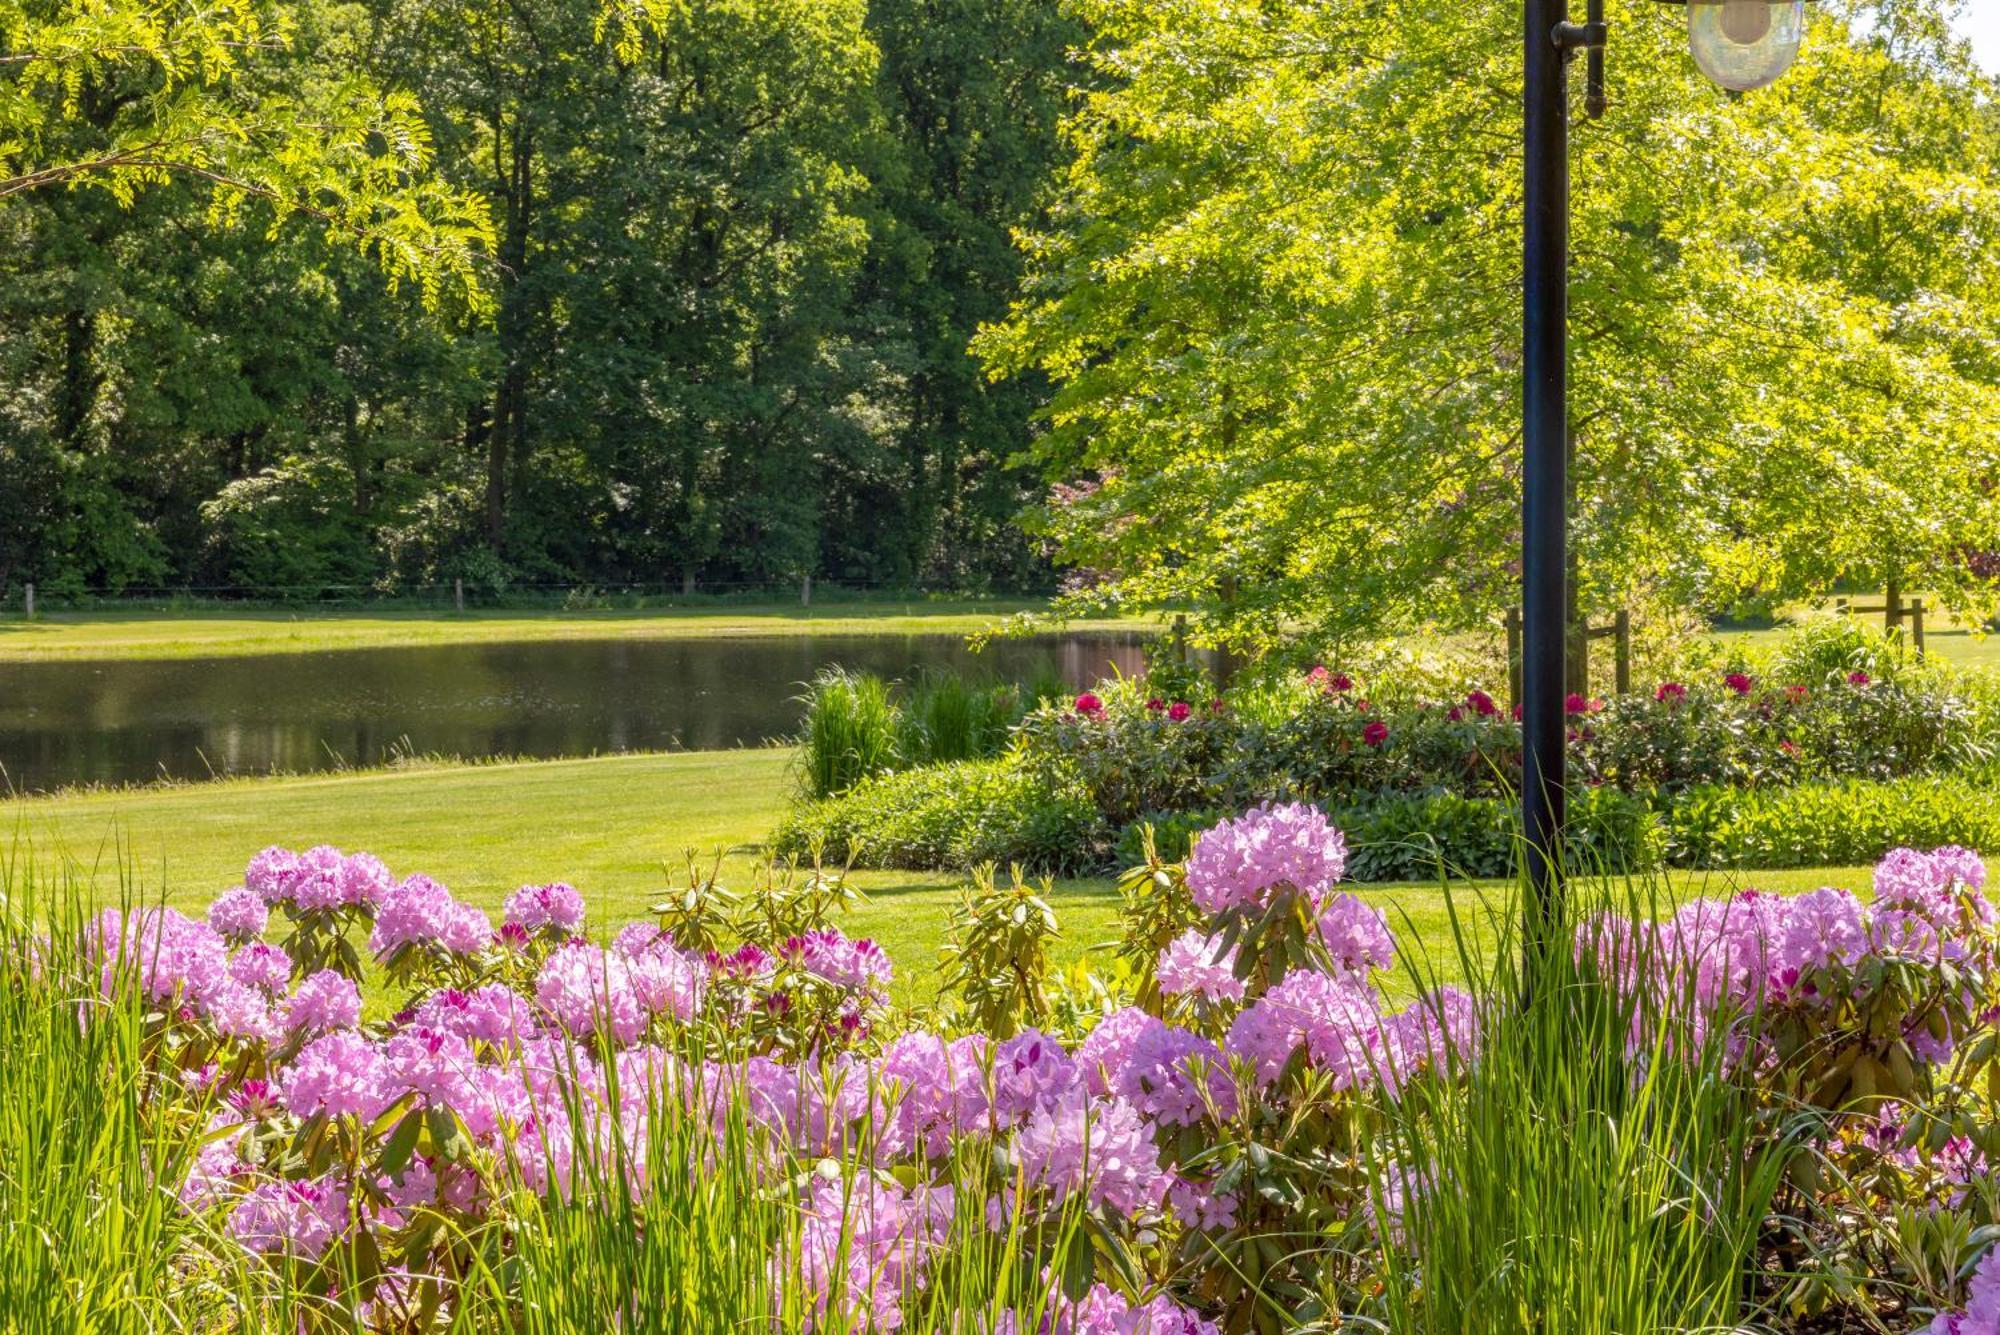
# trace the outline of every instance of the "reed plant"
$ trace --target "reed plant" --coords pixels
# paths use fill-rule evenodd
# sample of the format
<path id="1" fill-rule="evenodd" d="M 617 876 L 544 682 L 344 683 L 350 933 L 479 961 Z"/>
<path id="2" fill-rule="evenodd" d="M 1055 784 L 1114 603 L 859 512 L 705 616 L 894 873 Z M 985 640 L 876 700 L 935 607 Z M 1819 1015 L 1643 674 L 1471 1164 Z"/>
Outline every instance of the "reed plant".
<path id="1" fill-rule="evenodd" d="M 925 673 L 908 695 L 903 711 L 902 751 L 912 764 L 933 764 L 990 758 L 1006 748 L 1012 727 L 1022 714 L 1023 690 L 1010 685 L 977 683 L 955 673 Z"/>
<path id="2" fill-rule="evenodd" d="M 82 956 L 92 908 L 83 877 L 72 867 L 36 866 L 15 853 L 0 852 L 0 1137 L 0 1327 L 8 1331 L 119 1332 L 198 1329 L 228 1301 L 209 1268 L 190 1263 L 189 1243 L 200 1227 L 174 1194 L 200 1144 L 199 1110 L 168 1109 L 147 1083 L 144 1055 L 148 1018 L 130 960 L 104 966 L 101 989 L 78 990 L 77 980 L 99 981 Z"/>
<path id="3" fill-rule="evenodd" d="M 804 693 L 805 717 L 799 744 L 801 749 L 800 782 L 806 796 L 816 799 L 839 794 L 868 776 L 896 768 L 900 755 L 901 712 L 893 699 L 887 682 L 875 676 L 832 667 L 821 670 Z"/>
<path id="4" fill-rule="evenodd" d="M 1701 1023 L 1714 1009 L 1660 981 L 1693 973 L 1657 968 L 1651 938 L 1620 944 L 1615 973 L 1574 945 L 1579 927 L 1610 913 L 1649 918 L 1671 902 L 1662 883 L 1634 877 L 1577 877 L 1529 949 L 1514 909 L 1528 890 L 1470 906 L 1449 893 L 1451 933 L 1434 955 L 1413 944 L 1402 953 L 1414 977 L 1436 980 L 1444 970 L 1475 981 L 1481 1049 L 1459 1082 L 1416 1081 L 1386 1101 L 1387 1143 L 1372 1163 L 1387 1324 L 1400 1335 L 1506 1335 L 1562 1331 L 1567 1335 L 1739 1330 L 1759 1233 L 1786 1163 L 1787 1139 L 1759 1114 L 1738 1068 L 1745 1026 Z"/>

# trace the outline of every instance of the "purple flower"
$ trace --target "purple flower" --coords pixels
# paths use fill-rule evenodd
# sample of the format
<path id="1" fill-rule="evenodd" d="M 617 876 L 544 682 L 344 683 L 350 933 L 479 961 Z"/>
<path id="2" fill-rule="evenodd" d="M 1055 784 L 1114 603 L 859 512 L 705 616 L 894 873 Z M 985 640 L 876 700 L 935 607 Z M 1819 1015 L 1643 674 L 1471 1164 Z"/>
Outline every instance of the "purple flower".
<path id="1" fill-rule="evenodd" d="M 1338 978 L 1296 969 L 1233 1021 L 1225 1044 L 1229 1055 L 1246 1063 L 1262 1085 L 1275 1082 L 1294 1053 L 1303 1045 L 1312 1064 L 1330 1073 L 1335 1090 L 1366 1085 L 1383 1063 L 1384 1047 L 1378 1003 L 1373 990 L 1351 977 Z"/>
<path id="2" fill-rule="evenodd" d="M 311 1041 L 282 1075 L 282 1096 L 286 1107 L 297 1116 L 355 1116 L 365 1120 L 376 1116 L 394 1099 L 381 1053 L 357 1032 L 340 1030 Z"/>
<path id="3" fill-rule="evenodd" d="M 1077 1082 L 1079 1064 L 1057 1042 L 1032 1027 L 998 1045 L 992 1055 L 992 1105 L 996 1116 L 1015 1122 L 1035 1111 L 1050 1107 Z"/>
<path id="4" fill-rule="evenodd" d="M 1237 1112 L 1236 1091 L 1220 1051 L 1212 1042 L 1184 1030 L 1157 1023 L 1142 1030 L 1132 1046 L 1127 1061 L 1114 1077 L 1115 1093 L 1143 1115 L 1167 1125 L 1188 1126 L 1206 1117 L 1212 1108 L 1218 1118 L 1226 1120 Z"/>
<path id="5" fill-rule="evenodd" d="M 314 1035 L 353 1027 L 358 1024 L 361 1010 L 361 999 L 356 983 L 332 970 L 321 970 L 302 980 L 284 1007 L 284 1027 L 291 1032 Z"/>
<path id="6" fill-rule="evenodd" d="M 580 931 L 585 917 L 585 905 L 582 895 L 567 883 L 557 882 L 552 884 L 523 886 L 508 897 L 504 907 L 504 919 L 507 924 L 517 926 L 530 933 L 547 930 L 566 935 Z"/>
<path id="7" fill-rule="evenodd" d="M 1245 982 L 1234 974 L 1238 953 L 1235 947 L 1223 948 L 1220 936 L 1205 935 L 1198 929 L 1189 929 L 1163 949 L 1156 964 L 1156 976 L 1162 992 L 1168 995 L 1198 995 L 1209 1001 L 1241 1001 L 1245 994 Z"/>
<path id="8" fill-rule="evenodd" d="M 1309 898 L 1315 905 L 1344 873 L 1346 853 L 1344 839 L 1318 808 L 1305 804 L 1257 806 L 1235 820 L 1226 820 L 1201 835 L 1186 865 L 1186 880 L 1195 904 L 1206 912 L 1217 915 L 1236 907 L 1269 904 L 1272 891 L 1287 887 Z"/>
<path id="9" fill-rule="evenodd" d="M 1092 1205 L 1107 1206 L 1129 1216 L 1161 1203 L 1171 1180 L 1160 1168 L 1156 1149 L 1139 1111 L 1120 1099 L 1089 1099 L 1081 1088 L 1073 1087 L 1059 1104 L 1033 1112 L 1014 1139 L 1014 1155 L 1027 1186 L 1046 1189 L 1056 1205 L 1081 1192 Z"/>
<path id="10" fill-rule="evenodd" d="M 262 1183 L 245 1195 L 231 1216 L 229 1230 L 238 1243 L 252 1253 L 281 1252 L 307 1260 L 317 1260 L 333 1242 L 345 1235 L 349 1226 L 350 1199 L 347 1187 L 331 1175 L 307 1181 L 277 1181 Z"/>
<path id="11" fill-rule="evenodd" d="M 476 953 L 492 942 L 492 928 L 483 911 L 456 902 L 445 887 L 425 876 L 414 875 L 394 887 L 382 897 L 369 940 L 370 951 L 381 961 L 406 946 L 438 947 L 456 954 Z"/>
<path id="12" fill-rule="evenodd" d="M 282 992 L 289 980 L 292 964 L 288 955 L 279 947 L 260 942 L 241 947 L 231 961 L 229 968 L 231 979 L 271 995 Z"/>
<path id="13" fill-rule="evenodd" d="M 268 907 L 259 895 L 245 886 L 225 891 L 211 903 L 207 917 L 208 925 L 228 941 L 241 943 L 261 937 L 268 923 Z"/>
<path id="14" fill-rule="evenodd" d="M 647 1011 L 633 985 L 630 961 L 585 943 L 573 943 L 557 949 L 544 964 L 536 979 L 536 998 L 541 1007 L 569 1034 L 583 1038 L 604 1029 L 620 1042 L 633 1042 L 647 1025 Z"/>
<path id="15" fill-rule="evenodd" d="M 1327 901 L 1317 923 L 1320 936 L 1336 965 L 1344 971 L 1365 977 L 1373 969 L 1387 969 L 1394 964 L 1394 942 L 1383 913 L 1349 894 L 1340 894 Z"/>
<path id="16" fill-rule="evenodd" d="M 784 954 L 800 960 L 807 972 L 839 987 L 882 995 L 893 976 L 893 964 L 877 942 L 867 939 L 851 940 L 837 929 L 827 928 L 787 941 Z"/>

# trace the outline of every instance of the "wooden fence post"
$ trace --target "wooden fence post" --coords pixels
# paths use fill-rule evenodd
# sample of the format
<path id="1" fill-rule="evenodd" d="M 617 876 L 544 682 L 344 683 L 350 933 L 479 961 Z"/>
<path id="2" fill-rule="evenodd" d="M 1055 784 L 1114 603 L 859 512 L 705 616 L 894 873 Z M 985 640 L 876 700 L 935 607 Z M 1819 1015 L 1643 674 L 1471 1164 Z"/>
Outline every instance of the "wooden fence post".
<path id="1" fill-rule="evenodd" d="M 1900 581 L 1892 579 L 1887 584 L 1884 609 L 1885 629 L 1890 634 L 1900 632 L 1904 618 L 1904 608 L 1901 593 Z"/>
<path id="2" fill-rule="evenodd" d="M 32 581 L 25 584 L 24 600 L 25 616 L 27 620 L 33 620 L 36 614 L 35 603 L 36 586 Z"/>
<path id="3" fill-rule="evenodd" d="M 1614 620 L 1614 636 L 1615 691 L 1619 696 L 1631 693 L 1632 626 L 1629 610 L 1619 609 Z"/>
<path id="4" fill-rule="evenodd" d="M 1919 661 L 1923 660 L 1926 654 L 1925 637 L 1925 609 L 1924 600 L 1920 597 L 1913 600 L 1909 606 L 1914 651 Z"/>
<path id="5" fill-rule="evenodd" d="M 800 599 L 801 606 L 810 606 L 812 591 L 812 577 L 809 573 L 803 576 Z"/>
<path id="6" fill-rule="evenodd" d="M 464 594 L 462 577 L 454 577 L 454 610 L 460 613 L 464 612 Z"/>
<path id="7" fill-rule="evenodd" d="M 1173 644 L 1177 661 L 1184 666 L 1189 662 L 1189 655 L 1187 636 L 1187 619 L 1185 613 L 1176 615 L 1173 632 Z"/>

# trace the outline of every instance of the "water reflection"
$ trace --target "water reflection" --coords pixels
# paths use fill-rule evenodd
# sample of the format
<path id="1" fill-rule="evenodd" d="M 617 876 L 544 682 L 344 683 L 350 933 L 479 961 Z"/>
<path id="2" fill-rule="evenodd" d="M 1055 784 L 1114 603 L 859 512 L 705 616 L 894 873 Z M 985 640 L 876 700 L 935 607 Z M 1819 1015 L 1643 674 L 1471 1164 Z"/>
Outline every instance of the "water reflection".
<path id="1" fill-rule="evenodd" d="M 1052 665 L 1074 686 L 1141 668 L 1143 637 L 1095 634 L 996 642 L 974 655 L 957 636 L 809 637 L 666 641 L 620 640 L 441 646 L 241 658 L 0 665 L 0 761 L 13 788 L 32 791 L 83 783 L 118 783 L 380 763 L 397 748 L 467 757 L 506 755 L 556 756 L 657 748 L 714 749 L 763 743 L 795 730 L 800 686 L 824 665 L 836 664 L 908 679 L 926 667 L 1023 681 Z"/>

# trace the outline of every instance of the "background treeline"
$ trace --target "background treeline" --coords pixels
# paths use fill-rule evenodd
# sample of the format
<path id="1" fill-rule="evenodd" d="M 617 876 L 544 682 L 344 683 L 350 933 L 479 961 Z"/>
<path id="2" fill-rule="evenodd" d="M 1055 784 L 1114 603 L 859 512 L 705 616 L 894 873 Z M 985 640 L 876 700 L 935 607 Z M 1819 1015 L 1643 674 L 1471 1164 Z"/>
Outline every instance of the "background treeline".
<path id="1" fill-rule="evenodd" d="M 1013 230 L 1033 227 L 1056 170 L 1072 35 L 1053 0 L 690 0 L 625 33 L 597 0 L 315 0 L 297 9 L 301 33 L 272 79 L 332 82 L 355 72 L 420 98 L 444 179 L 490 200 L 495 231 L 492 311 L 427 307 L 385 287 L 376 264 L 309 228 L 203 227 L 201 182 L 175 179 L 125 207 L 101 191 L 36 189 L 0 207 L 0 587 L 32 579 L 51 591 L 162 585 L 391 588 L 463 576 L 474 587 L 549 581 L 740 585 L 815 576 L 859 584 L 1034 588 L 1052 576 L 1012 521 L 1036 483 L 1009 461 L 1025 446 L 1043 387 L 1032 379 L 990 384 L 966 348 L 979 323 L 1002 318 L 1021 278 Z M 83 87 L 75 117 L 82 134 L 142 91 L 109 79 Z"/>

